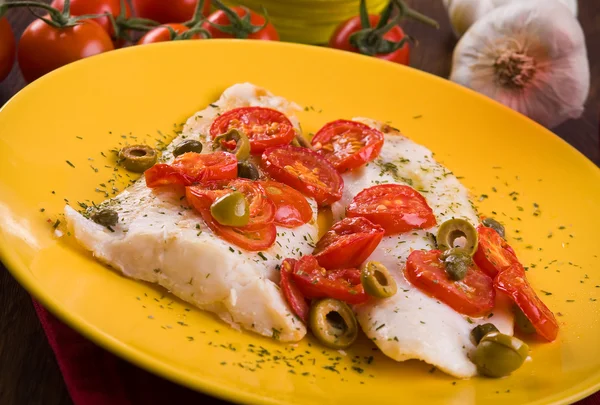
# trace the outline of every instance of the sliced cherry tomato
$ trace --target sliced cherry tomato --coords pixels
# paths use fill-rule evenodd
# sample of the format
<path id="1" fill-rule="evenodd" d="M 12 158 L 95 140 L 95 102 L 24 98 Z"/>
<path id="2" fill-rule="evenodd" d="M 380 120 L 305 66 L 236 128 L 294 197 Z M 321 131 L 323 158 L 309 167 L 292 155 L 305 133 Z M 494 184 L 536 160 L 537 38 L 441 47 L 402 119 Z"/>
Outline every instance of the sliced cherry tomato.
<path id="1" fill-rule="evenodd" d="M 233 179 L 237 177 L 237 158 L 232 154 L 225 152 L 218 151 L 210 154 L 201 154 L 190 152 L 177 156 L 172 164 L 156 164 L 145 172 L 146 185 L 151 188 L 168 185 L 178 185 L 187 186 L 197 182 L 203 183 L 215 180 L 220 180 Z"/>
<path id="2" fill-rule="evenodd" d="M 15 60 L 15 52 L 16 48 L 14 35 L 10 25 L 6 17 L 0 19 L 0 82 L 2 82 L 8 75 L 11 71 Z"/>
<path id="3" fill-rule="evenodd" d="M 553 313 L 540 299 L 525 277 L 525 271 L 523 267 L 520 263 L 516 262 L 501 270 L 498 274 L 494 282 L 494 286 L 499 290 L 509 295 L 530 321 L 539 335 L 549 341 L 554 341 L 557 337 L 559 326 Z"/>
<path id="4" fill-rule="evenodd" d="M 337 120 L 327 124 L 318 131 L 313 138 L 311 143 L 316 150 L 330 161 L 338 171 L 343 172 L 357 168 L 375 159 L 379 154 L 384 142 L 384 136 L 382 132 L 367 125 L 358 122 L 347 120 Z"/>
<path id="5" fill-rule="evenodd" d="M 225 133 L 230 129 L 234 128 L 243 132 L 250 139 L 251 151 L 252 154 L 259 154 L 269 147 L 288 144 L 292 141 L 295 136 L 295 130 L 292 124 L 284 114 L 276 110 L 262 107 L 241 107 L 226 112 L 215 119 L 210 128 L 210 133 L 213 139 L 219 135 Z"/>
<path id="6" fill-rule="evenodd" d="M 222 9 L 217 10 L 208 16 L 207 21 L 203 26 L 210 33 L 212 38 L 235 38 L 279 41 L 279 36 L 275 28 L 270 22 L 266 23 L 265 17 L 252 11 L 245 7 L 239 6 L 229 8 L 233 13 L 229 15 Z M 238 18 L 231 19 L 236 14 Z"/>
<path id="7" fill-rule="evenodd" d="M 478 248 L 473 258 L 477 265 L 489 276 L 493 278 L 501 271 L 514 263 L 518 263 L 518 260 L 513 249 L 494 229 L 483 226 L 477 228 L 479 240 Z"/>
<path id="8" fill-rule="evenodd" d="M 177 22 L 186 22 L 193 18 L 196 7 L 199 0 L 132 0 L 132 4 L 138 16 L 156 21 L 162 24 Z M 207 17 L 210 12 L 210 0 L 205 0 L 202 14 Z"/>
<path id="9" fill-rule="evenodd" d="M 327 269 L 352 268 L 360 266 L 371 254 L 382 240 L 385 231 L 381 226 L 374 224 L 365 218 L 360 217 L 352 218 L 347 217 L 342 220 L 334 224 L 328 232 L 323 235 L 317 244 L 313 254 L 321 266 Z"/>
<path id="10" fill-rule="evenodd" d="M 344 183 L 342 178 L 332 165 L 325 159 L 309 149 L 287 145 L 267 149 L 263 154 L 261 160 L 262 167 L 271 177 L 292 187 L 315 199 L 320 206 L 329 205 L 341 198 Z"/>
<path id="11" fill-rule="evenodd" d="M 321 267 L 314 256 L 307 255 L 302 257 L 296 264 L 293 273 L 293 279 L 301 293 L 307 298 L 311 299 L 320 298 L 334 298 L 352 304 L 359 304 L 367 301 L 368 297 L 364 290 L 360 280 L 360 270 L 356 269 L 344 269 L 328 271 Z"/>
<path id="12" fill-rule="evenodd" d="M 287 258 L 282 262 L 280 273 L 280 286 L 286 299 L 292 310 L 303 322 L 307 323 L 309 311 L 309 307 L 304 297 L 292 279 L 292 273 L 297 261 L 296 259 Z"/>
<path id="13" fill-rule="evenodd" d="M 408 281 L 421 290 L 445 303 L 458 312 L 470 316 L 481 316 L 492 310 L 494 306 L 495 292 L 492 279 L 485 274 L 474 264 L 468 269 L 464 279 L 460 281 L 454 281 L 447 276 L 444 264 L 440 258 L 441 252 L 437 250 L 426 251 L 415 250 L 408 257 L 405 270 L 405 275 Z"/>
<path id="14" fill-rule="evenodd" d="M 313 212 L 310 205 L 302 194 L 296 190 L 282 183 L 274 181 L 257 181 L 265 190 L 268 197 L 275 205 L 276 210 L 274 219 L 275 225 L 291 228 L 297 227 L 309 222 L 313 216 Z"/>
<path id="15" fill-rule="evenodd" d="M 167 23 L 152 29 L 145 34 L 139 39 L 137 43 L 138 45 L 170 41 L 176 39 L 174 38 L 181 39 L 180 35 L 190 30 L 188 27 L 182 24 L 176 23 Z M 203 39 L 202 35 L 198 34 L 194 34 L 187 39 Z M 176 36 L 174 37 L 169 29 L 170 28 L 173 30 Z"/>
<path id="16" fill-rule="evenodd" d="M 383 227 L 387 235 L 402 233 L 415 229 L 425 229 L 436 225 L 436 220 L 432 210 L 423 196 L 411 187 L 397 184 L 382 184 L 365 189 L 356 195 L 347 208 L 347 216 L 352 217 L 362 216 Z"/>

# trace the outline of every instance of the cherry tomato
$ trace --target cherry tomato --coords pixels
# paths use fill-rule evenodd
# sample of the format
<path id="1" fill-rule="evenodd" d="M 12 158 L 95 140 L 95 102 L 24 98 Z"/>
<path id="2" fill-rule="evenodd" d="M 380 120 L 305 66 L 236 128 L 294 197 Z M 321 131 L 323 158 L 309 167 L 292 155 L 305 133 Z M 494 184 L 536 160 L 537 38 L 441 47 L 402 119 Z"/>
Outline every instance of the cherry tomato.
<path id="1" fill-rule="evenodd" d="M 327 124 L 318 131 L 313 138 L 311 143 L 317 151 L 329 160 L 338 171 L 343 172 L 357 168 L 375 159 L 379 154 L 384 142 L 384 135 L 378 130 L 358 122 L 346 120 L 337 120 Z"/>
<path id="2" fill-rule="evenodd" d="M 184 22 L 192 20 L 198 0 L 132 0 L 133 7 L 138 17 L 150 19 L 158 22 L 162 24 L 177 22 Z M 207 17 L 210 12 L 210 0 L 205 0 L 202 14 Z"/>
<path id="3" fill-rule="evenodd" d="M 344 269 L 327 271 L 319 265 L 315 257 L 308 255 L 298 260 L 296 264 L 292 275 L 293 279 L 301 293 L 307 298 L 311 299 L 320 298 L 334 298 L 352 304 L 359 304 L 368 301 L 368 296 L 364 291 L 360 278 L 360 270 L 356 269 Z"/>
<path id="4" fill-rule="evenodd" d="M 169 185 L 174 185 L 187 186 L 197 182 L 203 183 L 215 180 L 222 180 L 233 179 L 237 177 L 237 160 L 235 156 L 226 152 L 219 151 L 209 154 L 200 154 L 192 152 L 185 153 L 176 157 L 172 164 L 156 164 L 144 173 L 147 186 L 152 188 Z"/>
<path id="5" fill-rule="evenodd" d="M 8 75 L 11 72 L 15 57 L 15 39 L 10 24 L 6 18 L 0 18 L 0 82 L 4 80 Z"/>
<path id="6" fill-rule="evenodd" d="M 405 271 L 405 275 L 408 281 L 421 290 L 446 304 L 458 312 L 468 316 L 481 316 L 492 310 L 494 306 L 495 292 L 492 279 L 485 274 L 474 264 L 468 269 L 464 279 L 457 281 L 450 279 L 446 273 L 445 265 L 440 258 L 441 252 L 437 250 L 426 251 L 415 250 L 408 256 Z"/>
<path id="7" fill-rule="evenodd" d="M 251 151 L 252 154 L 259 154 L 269 147 L 288 144 L 292 141 L 295 136 L 295 130 L 292 124 L 284 114 L 276 110 L 262 107 L 243 107 L 230 110 L 221 115 L 214 120 L 210 129 L 210 133 L 213 139 L 219 135 L 225 133 L 230 129 L 234 128 L 243 132 L 250 139 Z"/>
<path id="8" fill-rule="evenodd" d="M 52 26 L 37 18 L 26 28 L 18 44 L 18 62 L 25 80 L 30 82 L 59 67 L 78 60 L 115 49 L 111 39 L 99 24 L 91 20 L 81 20 L 75 26 L 58 28 Z"/>
<path id="9" fill-rule="evenodd" d="M 402 233 L 415 229 L 425 229 L 436 225 L 436 220 L 431 209 L 422 195 L 409 186 L 394 184 L 382 184 L 365 189 L 356 195 L 347 208 L 347 216 L 351 217 L 362 216 L 383 227 L 387 235 Z"/>
<path id="10" fill-rule="evenodd" d="M 292 187 L 315 199 L 320 206 L 330 205 L 341 198 L 344 183 L 340 175 L 328 161 L 315 152 L 304 148 L 287 145 L 267 149 L 263 154 L 261 160 L 262 167 L 271 177 Z"/>
<path id="11" fill-rule="evenodd" d="M 290 228 L 298 227 L 310 221 L 313 217 L 313 212 L 310 205 L 302 194 L 296 190 L 282 183 L 274 181 L 259 181 L 258 183 L 263 187 L 268 197 L 275 205 L 276 210 L 274 219 L 274 223 L 279 226 Z"/>
<path id="12" fill-rule="evenodd" d="M 512 263 L 508 267 L 501 270 L 498 274 L 494 282 L 494 286 L 499 290 L 509 295 L 530 321 L 539 335 L 549 341 L 554 341 L 557 336 L 559 327 L 554 315 L 536 294 L 534 290 L 525 278 L 525 271 L 523 267 L 520 263 Z"/>
<path id="13" fill-rule="evenodd" d="M 303 322 L 307 323 L 309 311 L 309 307 L 304 297 L 292 279 L 292 273 L 297 261 L 297 260 L 289 258 L 283 261 L 280 272 L 280 287 L 286 300 L 292 309 L 292 310 Z"/>
<path id="14" fill-rule="evenodd" d="M 371 254 L 382 240 L 385 231 L 381 226 L 374 224 L 367 219 L 361 217 L 351 218 L 347 217 L 342 220 L 334 224 L 328 232 L 324 234 L 318 242 L 313 253 L 319 264 L 321 266 L 327 269 L 348 268 L 359 267 Z"/>
<path id="15" fill-rule="evenodd" d="M 242 38 L 277 41 L 279 40 L 279 35 L 274 27 L 270 22 L 263 28 L 259 29 L 266 22 L 265 17 L 250 10 L 244 7 L 238 6 L 230 9 L 240 17 L 235 21 L 231 21 L 223 10 L 217 10 L 208 16 L 207 22 L 202 26 L 209 32 L 213 38 Z M 220 29 L 212 24 L 224 26 L 233 31 L 230 33 Z M 250 14 L 249 21 L 244 21 L 248 13 Z"/>
<path id="16" fill-rule="evenodd" d="M 476 264 L 489 276 L 493 278 L 504 269 L 515 263 L 519 263 L 513 249 L 510 246 L 494 229 L 483 226 L 479 226 L 477 230 L 479 238 L 479 243 L 478 248 L 473 258 Z"/>
<path id="17" fill-rule="evenodd" d="M 167 27 L 172 28 L 176 34 L 181 34 L 189 30 L 187 26 L 177 23 L 170 23 L 168 24 L 164 24 L 152 29 L 145 34 L 139 39 L 137 43 L 138 45 L 170 41 L 172 40 L 171 33 Z M 195 34 L 190 37 L 190 39 L 202 39 L 203 37 L 199 34 Z"/>

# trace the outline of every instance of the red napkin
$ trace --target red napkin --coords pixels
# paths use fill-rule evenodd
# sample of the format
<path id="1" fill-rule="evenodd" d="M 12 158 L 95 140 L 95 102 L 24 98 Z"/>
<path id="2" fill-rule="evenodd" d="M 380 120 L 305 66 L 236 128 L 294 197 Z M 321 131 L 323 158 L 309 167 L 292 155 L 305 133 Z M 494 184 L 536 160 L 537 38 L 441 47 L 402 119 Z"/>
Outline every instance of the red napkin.
<path id="1" fill-rule="evenodd" d="M 34 300 L 36 311 L 56 358 L 74 405 L 162 405 L 171 403 L 178 404 L 204 404 L 225 405 L 229 403 L 195 392 L 162 379 L 132 365 L 95 345 L 59 321 Z M 577 405 L 600 405 L 600 392 L 577 403 Z"/>

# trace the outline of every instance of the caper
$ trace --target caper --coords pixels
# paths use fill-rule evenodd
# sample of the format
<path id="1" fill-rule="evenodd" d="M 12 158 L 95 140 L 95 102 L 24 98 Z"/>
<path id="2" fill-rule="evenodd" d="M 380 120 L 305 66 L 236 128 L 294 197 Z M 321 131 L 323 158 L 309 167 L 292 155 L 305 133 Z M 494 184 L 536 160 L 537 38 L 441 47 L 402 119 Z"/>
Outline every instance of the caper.
<path id="1" fill-rule="evenodd" d="M 253 180 L 257 180 L 260 178 L 260 174 L 255 164 L 248 161 L 238 161 L 237 168 L 238 173 L 238 177 L 245 178 Z"/>
<path id="2" fill-rule="evenodd" d="M 239 227 L 247 225 L 249 221 L 249 205 L 244 195 L 241 192 L 235 191 L 220 197 L 213 202 L 210 208 L 211 214 L 216 221 L 223 225 Z"/>
<path id="3" fill-rule="evenodd" d="M 99 211 L 95 213 L 91 216 L 91 219 L 98 224 L 106 227 L 115 226 L 118 222 L 119 217 L 117 212 L 115 210 L 108 208 Z"/>
<path id="4" fill-rule="evenodd" d="M 156 150 L 146 145 L 130 145 L 120 149 L 119 156 L 121 162 L 126 169 L 133 172 L 141 173 L 153 166 L 157 162 L 158 154 Z"/>
<path id="5" fill-rule="evenodd" d="M 330 348 L 335 349 L 344 349 L 350 346 L 356 340 L 358 333 L 358 324 L 353 312 L 347 304 L 341 301 L 329 298 L 313 301 L 310 311 L 309 318 L 309 324 L 314 335 L 321 343 Z"/>
<path id="6" fill-rule="evenodd" d="M 471 333 L 471 337 L 473 340 L 475 344 L 480 344 L 479 343 L 483 337 L 489 333 L 495 332 L 499 332 L 499 331 L 495 325 L 491 323 L 487 323 L 479 325 L 472 329 Z"/>
<path id="7" fill-rule="evenodd" d="M 441 256 L 444 263 L 446 272 L 450 279 L 457 281 L 463 280 L 467 273 L 469 268 L 472 264 L 472 258 L 467 254 L 460 249 L 456 248 L 452 248 L 445 251 Z"/>
<path id="8" fill-rule="evenodd" d="M 478 233 L 474 226 L 466 220 L 461 218 L 454 218 L 446 221 L 440 225 L 437 235 L 437 240 L 438 248 L 443 251 L 452 248 L 458 249 L 463 252 L 471 256 L 476 252 L 478 244 Z M 456 240 L 462 237 L 465 238 L 465 242 L 463 246 L 455 245 Z"/>
<path id="9" fill-rule="evenodd" d="M 521 366 L 528 356 L 529 348 L 525 343 L 515 337 L 496 332 L 492 332 L 485 335 L 478 344 L 472 359 L 481 374 L 491 377 L 502 377 L 510 374 Z"/>
<path id="10" fill-rule="evenodd" d="M 366 293 L 374 297 L 381 298 L 387 298 L 393 296 L 397 291 L 397 286 L 395 281 L 385 266 L 379 262 L 373 261 L 368 261 L 363 267 L 361 273 L 361 281 Z"/>
<path id="11" fill-rule="evenodd" d="M 221 149 L 223 141 L 235 141 L 236 145 L 235 149 L 231 152 L 235 154 L 238 161 L 242 161 L 247 159 L 250 155 L 251 148 L 249 139 L 243 132 L 234 128 L 230 128 L 227 133 L 219 135 L 214 139 L 213 144 L 213 149 Z"/>
<path id="12" fill-rule="evenodd" d="M 536 332 L 535 328 L 531 322 L 518 306 L 515 306 L 513 311 L 515 315 L 515 323 L 521 332 L 527 334 L 532 334 Z"/>
<path id="13" fill-rule="evenodd" d="M 189 139 L 190 140 L 185 140 L 180 143 L 174 148 L 173 152 L 173 156 L 177 157 L 178 156 L 190 152 L 201 153 L 203 148 L 202 143 L 198 141 Z"/>
<path id="14" fill-rule="evenodd" d="M 500 223 L 494 219 L 492 218 L 485 218 L 482 222 L 482 224 L 486 227 L 494 229 L 502 238 L 505 238 L 505 227 Z"/>

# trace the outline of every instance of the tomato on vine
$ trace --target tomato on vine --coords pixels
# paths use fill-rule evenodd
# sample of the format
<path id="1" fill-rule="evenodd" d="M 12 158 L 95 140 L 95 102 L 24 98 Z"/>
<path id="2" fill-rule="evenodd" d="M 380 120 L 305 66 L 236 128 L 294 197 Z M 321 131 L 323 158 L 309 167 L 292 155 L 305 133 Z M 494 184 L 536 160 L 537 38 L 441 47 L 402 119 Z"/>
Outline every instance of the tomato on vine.
<path id="1" fill-rule="evenodd" d="M 245 7 L 239 6 L 229 8 L 223 4 L 220 0 L 212 0 L 212 2 L 218 10 L 209 15 L 203 26 L 210 34 L 212 38 L 230 38 L 253 39 L 279 41 L 279 34 L 266 16 L 266 10 L 263 9 L 264 16 L 254 12 Z"/>
<path id="2" fill-rule="evenodd" d="M 10 24 L 6 18 L 0 18 L 0 82 L 6 78 L 12 69 L 15 58 L 15 39 Z"/>

